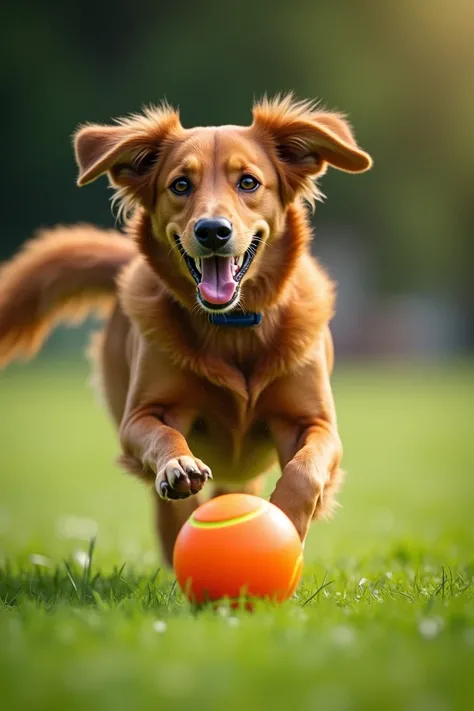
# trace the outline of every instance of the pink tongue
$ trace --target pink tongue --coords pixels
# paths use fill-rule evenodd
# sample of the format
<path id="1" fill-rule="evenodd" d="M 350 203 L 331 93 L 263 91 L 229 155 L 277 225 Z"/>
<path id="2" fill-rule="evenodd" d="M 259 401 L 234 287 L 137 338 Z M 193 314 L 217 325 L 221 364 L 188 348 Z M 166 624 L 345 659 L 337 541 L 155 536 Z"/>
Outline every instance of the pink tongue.
<path id="1" fill-rule="evenodd" d="M 199 290 L 202 298 L 209 303 L 218 304 L 224 304 L 230 301 L 234 295 L 237 285 L 233 277 L 234 269 L 234 261 L 232 257 L 209 257 L 201 260 L 201 264 L 202 276 L 199 285 Z"/>

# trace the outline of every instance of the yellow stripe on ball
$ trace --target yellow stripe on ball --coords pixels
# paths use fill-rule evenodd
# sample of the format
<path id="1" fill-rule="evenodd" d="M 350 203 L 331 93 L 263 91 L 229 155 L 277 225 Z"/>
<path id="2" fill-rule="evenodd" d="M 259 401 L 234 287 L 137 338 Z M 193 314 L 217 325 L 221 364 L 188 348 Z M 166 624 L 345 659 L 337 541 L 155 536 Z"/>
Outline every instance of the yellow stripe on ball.
<path id="1" fill-rule="evenodd" d="M 300 554 L 295 564 L 288 588 L 290 590 L 292 589 L 295 584 L 297 577 L 300 573 L 301 566 L 303 561 L 303 554 Z"/>
<path id="2" fill-rule="evenodd" d="M 199 521 L 194 518 L 194 513 L 187 522 L 194 527 L 204 529 L 213 529 L 231 526 L 249 521 L 259 516 L 268 508 L 264 505 L 260 507 L 260 508 L 243 515 L 226 520 L 220 521 Z"/>

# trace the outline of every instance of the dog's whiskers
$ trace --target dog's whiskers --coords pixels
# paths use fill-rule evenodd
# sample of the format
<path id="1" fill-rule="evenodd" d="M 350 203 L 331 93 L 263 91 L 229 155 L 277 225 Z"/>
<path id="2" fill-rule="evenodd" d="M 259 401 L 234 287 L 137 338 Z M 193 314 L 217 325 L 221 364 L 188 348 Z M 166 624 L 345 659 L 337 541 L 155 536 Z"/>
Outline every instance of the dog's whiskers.
<path id="1" fill-rule="evenodd" d="M 184 259 L 184 255 L 180 248 L 178 244 L 174 244 L 176 245 L 171 245 L 170 250 L 169 248 L 168 257 L 172 252 L 177 250 L 181 258 Z"/>

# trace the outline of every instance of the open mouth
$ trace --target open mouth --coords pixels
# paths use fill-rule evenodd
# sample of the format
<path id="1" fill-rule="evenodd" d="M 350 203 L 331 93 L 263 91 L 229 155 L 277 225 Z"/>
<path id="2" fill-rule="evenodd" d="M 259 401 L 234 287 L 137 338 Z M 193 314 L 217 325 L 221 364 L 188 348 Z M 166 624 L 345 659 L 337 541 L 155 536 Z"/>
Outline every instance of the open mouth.
<path id="1" fill-rule="evenodd" d="M 202 305 L 208 309 L 214 311 L 227 309 L 238 301 L 241 280 L 248 270 L 255 256 L 261 237 L 257 234 L 245 254 L 239 257 L 227 257 L 215 255 L 199 259 L 194 259 L 187 254 L 182 246 L 178 235 L 175 235 L 176 242 L 190 272 L 198 287 L 198 297 Z"/>

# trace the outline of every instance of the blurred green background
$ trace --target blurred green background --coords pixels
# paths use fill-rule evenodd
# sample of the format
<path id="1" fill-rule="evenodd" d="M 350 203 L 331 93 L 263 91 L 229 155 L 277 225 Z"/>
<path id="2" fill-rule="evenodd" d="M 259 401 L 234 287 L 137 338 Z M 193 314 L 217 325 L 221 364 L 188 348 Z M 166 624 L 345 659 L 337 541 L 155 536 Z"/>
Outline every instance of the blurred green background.
<path id="1" fill-rule="evenodd" d="M 4 127 L 0 259 L 8 257 L 39 226 L 82 221 L 113 225 L 105 179 L 78 191 L 70 135 L 81 121 L 103 122 L 165 98 L 180 106 L 184 125 L 250 122 L 251 100 L 264 94 L 293 89 L 300 98 L 319 98 L 328 106 L 348 113 L 360 144 L 373 155 L 375 167 L 368 175 L 352 177 L 332 170 L 321 182 L 328 201 L 317 208 L 315 250 L 340 284 L 340 309 L 333 326 L 340 354 L 419 354 L 425 356 L 470 348 L 474 342 L 474 292 L 472 285 L 474 210 L 474 108 L 472 74 L 474 66 L 474 6 L 471 0 L 336 0 L 307 0 L 260 2 L 253 0 L 164 3 L 150 0 L 103 2 L 92 0 L 4 3 L 0 70 Z"/>

